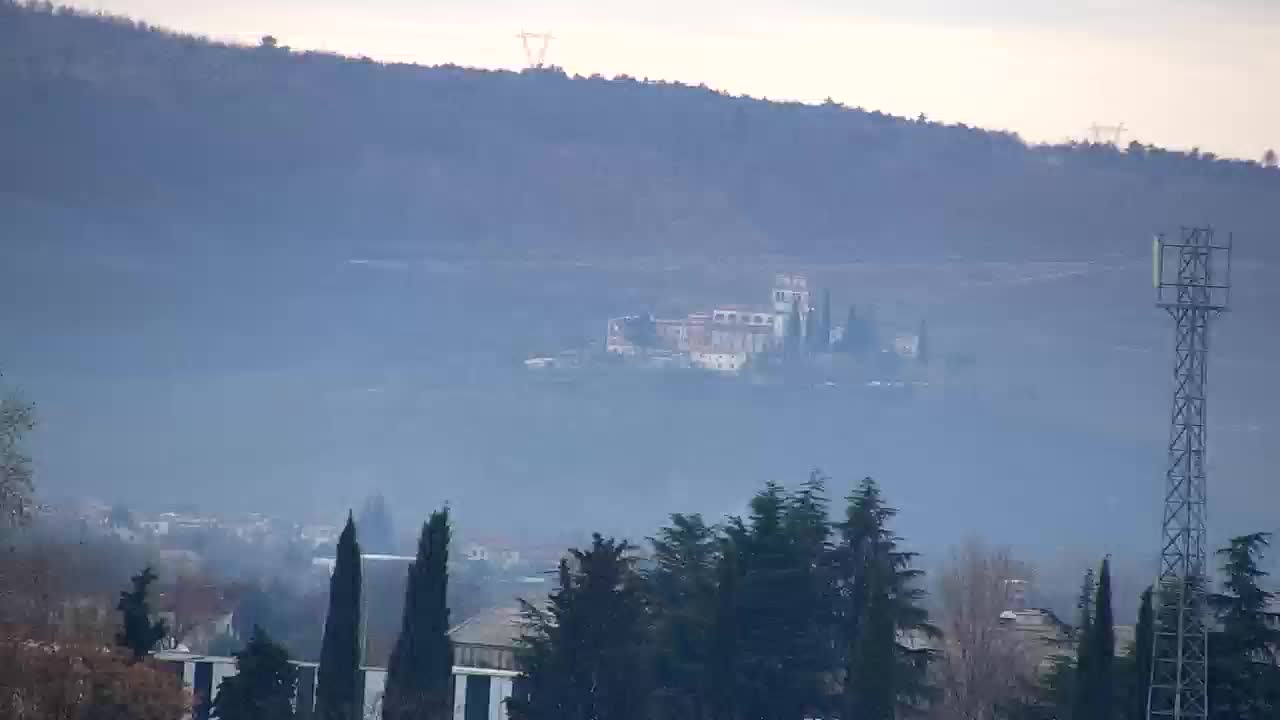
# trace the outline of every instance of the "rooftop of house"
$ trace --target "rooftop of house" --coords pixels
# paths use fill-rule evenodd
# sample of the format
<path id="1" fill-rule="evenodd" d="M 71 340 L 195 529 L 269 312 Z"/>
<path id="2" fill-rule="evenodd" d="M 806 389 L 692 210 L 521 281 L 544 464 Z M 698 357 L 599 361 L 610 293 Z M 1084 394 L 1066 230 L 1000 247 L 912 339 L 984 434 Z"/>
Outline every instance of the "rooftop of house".
<path id="1" fill-rule="evenodd" d="M 507 647 L 513 647 L 522 633 L 522 617 L 520 608 L 502 607 L 486 610 L 456 626 L 448 632 L 454 643 Z"/>

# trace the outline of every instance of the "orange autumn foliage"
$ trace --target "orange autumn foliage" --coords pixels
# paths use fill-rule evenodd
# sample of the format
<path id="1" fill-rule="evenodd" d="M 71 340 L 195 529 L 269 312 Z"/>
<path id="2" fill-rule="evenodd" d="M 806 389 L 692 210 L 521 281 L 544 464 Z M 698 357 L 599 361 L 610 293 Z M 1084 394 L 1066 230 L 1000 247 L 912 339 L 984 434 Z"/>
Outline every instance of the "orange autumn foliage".
<path id="1" fill-rule="evenodd" d="M 148 662 L 130 664 L 125 656 L 113 650 L 95 646 L 55 645 L 8 637 L 0 640 L 0 720 L 179 720 L 190 712 L 190 699 L 175 674 Z"/>

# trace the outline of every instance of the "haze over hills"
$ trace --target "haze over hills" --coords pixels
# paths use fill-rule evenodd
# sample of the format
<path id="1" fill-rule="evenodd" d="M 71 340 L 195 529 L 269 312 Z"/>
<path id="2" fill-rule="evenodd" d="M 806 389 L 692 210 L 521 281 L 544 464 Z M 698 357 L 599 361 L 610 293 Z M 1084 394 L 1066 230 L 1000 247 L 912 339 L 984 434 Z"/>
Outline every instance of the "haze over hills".
<path id="1" fill-rule="evenodd" d="M 814 464 L 845 480 L 875 473 L 904 512 L 905 535 L 938 546 L 968 531 L 1050 547 L 1055 531 L 1101 511 L 1099 543 L 1142 551 L 1154 540 L 1167 407 L 1168 331 L 1148 292 L 1150 233 L 1208 222 L 1238 233 L 1236 310 L 1215 338 L 1215 536 L 1258 526 L 1275 494 L 1262 475 L 1280 459 L 1263 438 L 1279 424 L 1280 387 L 1266 371 L 1280 346 L 1274 335 L 1280 170 L 1136 145 L 1027 146 L 1013 134 L 895 117 L 848 107 L 768 103 L 696 87 L 535 71 L 516 73 L 394 65 L 281 48 L 226 46 L 117 19 L 0 4 L 0 325 L 7 329 L 0 361 L 42 406 L 41 480 L 50 492 L 95 492 L 157 504 L 173 493 L 213 506 L 255 505 L 330 515 L 378 487 L 408 508 L 453 499 L 465 523 L 535 529 L 540 513 L 565 526 L 642 531 L 665 511 L 727 512 L 763 479 L 800 480 Z M 533 387 L 517 365 L 525 355 L 598 341 L 605 317 L 639 309 L 686 311 L 702 302 L 761 299 L 774 270 L 805 271 L 814 284 L 909 328 L 926 316 L 940 348 L 979 357 L 967 392 L 895 402 L 654 384 Z M 1107 492 L 1106 509 L 1083 507 L 1087 490 Z"/>

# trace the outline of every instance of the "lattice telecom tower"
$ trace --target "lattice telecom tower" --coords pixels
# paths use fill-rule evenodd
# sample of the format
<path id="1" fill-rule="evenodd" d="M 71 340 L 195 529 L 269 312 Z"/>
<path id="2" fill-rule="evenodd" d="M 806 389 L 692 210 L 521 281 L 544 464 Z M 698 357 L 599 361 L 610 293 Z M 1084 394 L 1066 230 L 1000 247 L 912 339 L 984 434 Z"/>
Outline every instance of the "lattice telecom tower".
<path id="1" fill-rule="evenodd" d="M 1210 319 L 1228 308 L 1230 285 L 1231 238 L 1228 234 L 1225 244 L 1216 244 L 1213 228 L 1182 228 L 1178 242 L 1167 242 L 1162 235 L 1155 238 L 1153 257 L 1154 282 L 1159 306 L 1166 309 L 1175 322 L 1174 387 L 1163 512 L 1163 527 L 1151 682 L 1148 697 L 1147 719 L 1204 720 L 1208 714 L 1207 664 L 1205 512 L 1206 386 Z"/>

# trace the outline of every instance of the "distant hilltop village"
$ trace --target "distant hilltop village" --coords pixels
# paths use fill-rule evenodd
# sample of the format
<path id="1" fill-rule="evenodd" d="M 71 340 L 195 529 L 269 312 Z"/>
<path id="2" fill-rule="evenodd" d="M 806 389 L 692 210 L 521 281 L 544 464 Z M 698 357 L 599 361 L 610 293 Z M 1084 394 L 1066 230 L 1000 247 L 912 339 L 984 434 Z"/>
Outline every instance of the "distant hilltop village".
<path id="1" fill-rule="evenodd" d="M 814 303 L 806 277 L 794 274 L 777 274 L 768 304 L 750 305 L 728 304 L 690 313 L 686 317 L 673 319 L 636 315 L 609 319 L 604 347 L 608 356 L 641 360 L 648 366 L 694 367 L 733 375 L 753 364 L 780 364 L 789 358 L 809 358 L 836 353 L 889 353 L 900 359 L 927 362 L 923 323 L 917 333 L 897 333 L 888 347 L 881 348 L 876 327 L 866 318 L 859 317 L 851 306 L 846 323 L 839 327 L 832 324 L 829 293 L 824 293 L 820 307 Z M 531 368 L 555 363 L 551 357 L 529 361 Z"/>

